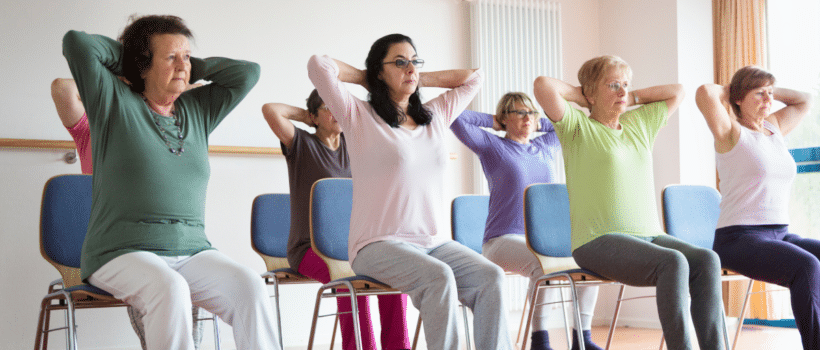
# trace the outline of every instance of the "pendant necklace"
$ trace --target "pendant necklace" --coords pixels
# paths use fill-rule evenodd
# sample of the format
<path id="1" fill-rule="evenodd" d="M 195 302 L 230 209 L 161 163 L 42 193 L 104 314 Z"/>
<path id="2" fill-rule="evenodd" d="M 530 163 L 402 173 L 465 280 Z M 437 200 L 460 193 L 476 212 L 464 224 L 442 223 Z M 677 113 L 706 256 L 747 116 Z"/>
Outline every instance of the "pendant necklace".
<path id="1" fill-rule="evenodd" d="M 183 136 L 183 124 L 180 119 L 176 115 L 174 111 L 171 112 L 171 116 L 174 120 L 174 124 L 179 129 L 176 136 L 177 140 L 178 148 L 175 149 L 171 144 L 171 142 L 168 137 L 168 134 L 173 134 L 167 131 L 162 125 L 160 118 L 161 116 L 152 109 L 148 104 L 147 98 L 142 97 L 146 104 L 154 119 L 154 123 L 160 131 L 160 136 L 168 148 L 170 153 L 180 156 L 185 151 L 183 147 L 184 143 Z"/>

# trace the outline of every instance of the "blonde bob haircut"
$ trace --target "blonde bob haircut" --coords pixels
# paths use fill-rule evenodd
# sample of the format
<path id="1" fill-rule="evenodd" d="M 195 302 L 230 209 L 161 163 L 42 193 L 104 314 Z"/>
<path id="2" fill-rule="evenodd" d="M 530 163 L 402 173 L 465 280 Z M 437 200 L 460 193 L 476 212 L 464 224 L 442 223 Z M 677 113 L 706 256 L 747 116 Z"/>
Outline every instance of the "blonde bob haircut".
<path id="1" fill-rule="evenodd" d="M 596 92 L 597 85 L 610 70 L 615 69 L 626 74 L 630 81 L 632 78 L 632 71 L 630 67 L 624 60 L 617 56 L 609 55 L 604 55 L 586 61 L 579 70 L 578 75 L 578 79 L 581 85 L 583 95 L 588 98 L 592 97 Z"/>
<path id="2" fill-rule="evenodd" d="M 502 130 L 506 130 L 506 126 L 505 123 L 507 115 L 510 111 L 514 110 L 516 102 L 521 104 L 533 111 L 535 111 L 537 116 L 538 110 L 528 95 L 522 92 L 509 92 L 502 96 L 497 105 L 496 114 L 498 121 L 501 126 Z"/>

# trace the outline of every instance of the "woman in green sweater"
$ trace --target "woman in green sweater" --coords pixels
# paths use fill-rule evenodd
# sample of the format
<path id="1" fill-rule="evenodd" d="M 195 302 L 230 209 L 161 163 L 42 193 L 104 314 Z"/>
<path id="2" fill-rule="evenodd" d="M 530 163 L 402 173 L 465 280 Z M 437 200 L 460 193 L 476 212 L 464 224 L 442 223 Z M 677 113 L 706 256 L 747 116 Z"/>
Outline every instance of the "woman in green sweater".
<path id="1" fill-rule="evenodd" d="M 208 136 L 232 109 L 243 99 L 259 78 L 260 68 L 256 63 L 222 58 L 197 59 L 190 56 L 190 31 L 180 18 L 172 16 L 145 16 L 134 20 L 123 32 L 118 41 L 103 36 L 70 31 L 63 37 L 63 51 L 84 103 L 89 121 L 94 169 L 92 210 L 81 261 L 82 279 L 123 300 L 143 313 L 148 349 L 193 349 L 191 306 L 197 305 L 215 314 L 232 326 L 237 349 L 279 349 L 269 300 L 262 280 L 255 271 L 237 263 L 211 247 L 204 230 L 205 195 L 209 176 Z M 186 92 L 187 84 L 201 79 L 212 83 Z M 117 76 L 124 76 L 129 83 L 122 82 Z"/>

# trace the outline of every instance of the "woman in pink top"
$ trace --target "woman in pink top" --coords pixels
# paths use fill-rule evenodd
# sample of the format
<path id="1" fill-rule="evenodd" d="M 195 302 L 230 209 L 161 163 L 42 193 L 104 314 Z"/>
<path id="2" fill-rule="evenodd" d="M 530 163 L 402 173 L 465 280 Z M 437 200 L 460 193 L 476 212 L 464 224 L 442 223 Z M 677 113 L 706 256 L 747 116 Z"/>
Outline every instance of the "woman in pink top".
<path id="1" fill-rule="evenodd" d="M 805 350 L 820 350 L 820 241 L 789 233 L 788 203 L 792 183 L 796 174 L 796 165 L 785 144 L 783 137 L 795 128 L 811 109 L 809 94 L 774 86 L 775 78 L 771 73 L 754 66 L 748 66 L 736 71 L 729 87 L 712 84 L 700 86 L 695 99 L 715 139 L 714 144 L 722 198 L 713 249 L 719 254 L 722 266 L 754 279 L 790 288 L 792 308 Z M 786 104 L 784 108 L 771 112 L 772 103 L 776 100 Z M 734 116 L 730 115 L 723 103 L 731 105 Z"/>
<path id="2" fill-rule="evenodd" d="M 420 59 L 410 38 L 400 34 L 392 34 L 381 38 L 373 44 L 366 60 L 366 70 L 360 70 L 328 57 L 312 56 L 308 65 L 310 79 L 344 131 L 350 157 L 353 182 L 353 204 L 348 247 L 351 266 L 356 273 L 374 278 L 406 293 L 422 314 L 428 349 L 459 349 L 461 344 L 457 332 L 459 300 L 474 311 L 475 342 L 477 349 L 512 349 L 506 322 L 506 311 L 501 296 L 503 272 L 499 267 L 474 251 L 451 240 L 443 195 L 445 167 L 449 157 L 445 137 L 452 122 L 467 106 L 480 88 L 483 76 L 480 70 L 467 69 L 419 73 L 424 61 Z M 419 86 L 452 89 L 425 103 L 421 103 Z M 369 101 L 362 101 L 349 92 L 345 83 L 359 84 L 370 89 Z"/>

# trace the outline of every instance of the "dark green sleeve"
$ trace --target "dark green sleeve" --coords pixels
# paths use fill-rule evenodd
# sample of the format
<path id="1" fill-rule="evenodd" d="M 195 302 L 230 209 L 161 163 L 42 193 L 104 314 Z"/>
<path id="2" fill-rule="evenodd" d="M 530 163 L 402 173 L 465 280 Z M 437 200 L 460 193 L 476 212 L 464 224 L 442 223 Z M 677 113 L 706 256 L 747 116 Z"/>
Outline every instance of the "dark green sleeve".
<path id="1" fill-rule="evenodd" d="M 95 124 L 103 122 L 110 114 L 107 109 L 111 106 L 115 95 L 115 89 L 126 87 L 117 77 L 121 75 L 122 69 L 120 60 L 121 54 L 121 44 L 114 40 L 101 35 L 94 35 L 72 30 L 66 33 L 63 39 L 63 54 L 67 61 L 72 75 L 75 80 L 90 123 Z"/>
<path id="2" fill-rule="evenodd" d="M 211 82 L 211 83 L 188 92 L 189 97 L 196 101 L 197 108 L 205 120 L 207 132 L 212 132 L 216 127 L 239 103 L 252 89 L 259 79 L 261 70 L 258 64 L 251 62 L 218 57 L 203 59 L 191 58 L 191 83 L 203 79 Z"/>

